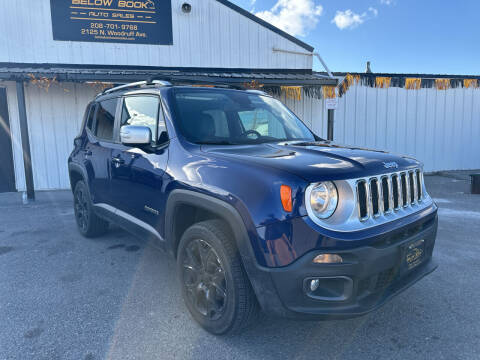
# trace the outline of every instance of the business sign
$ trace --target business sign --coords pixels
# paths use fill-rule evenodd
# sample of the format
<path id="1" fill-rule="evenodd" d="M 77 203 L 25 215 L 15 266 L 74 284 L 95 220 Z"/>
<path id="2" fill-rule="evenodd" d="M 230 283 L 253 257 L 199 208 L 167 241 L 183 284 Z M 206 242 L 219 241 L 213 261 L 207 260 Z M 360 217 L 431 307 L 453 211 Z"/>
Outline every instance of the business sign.
<path id="1" fill-rule="evenodd" d="M 140 0 L 136 1 L 128 0 L 50 0 L 51 6 L 52 27 L 54 40 L 73 41 L 104 42 L 168 45 L 173 44 L 171 0 Z"/>

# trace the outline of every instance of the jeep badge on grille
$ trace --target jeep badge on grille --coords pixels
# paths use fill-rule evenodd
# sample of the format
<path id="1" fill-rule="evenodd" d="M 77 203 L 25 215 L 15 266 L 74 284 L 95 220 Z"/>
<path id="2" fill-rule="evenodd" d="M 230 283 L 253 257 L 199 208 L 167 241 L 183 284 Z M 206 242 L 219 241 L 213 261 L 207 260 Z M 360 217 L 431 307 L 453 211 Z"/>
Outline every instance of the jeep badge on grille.
<path id="1" fill-rule="evenodd" d="M 399 167 L 397 162 L 383 162 L 385 168 L 397 168 Z"/>

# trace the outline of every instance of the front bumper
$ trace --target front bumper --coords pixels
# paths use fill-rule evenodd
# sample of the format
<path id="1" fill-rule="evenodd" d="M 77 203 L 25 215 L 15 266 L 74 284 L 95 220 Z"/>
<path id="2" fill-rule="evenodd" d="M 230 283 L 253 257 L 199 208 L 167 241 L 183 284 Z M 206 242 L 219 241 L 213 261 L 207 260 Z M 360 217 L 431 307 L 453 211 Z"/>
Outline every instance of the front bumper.
<path id="1" fill-rule="evenodd" d="M 435 242 L 437 227 L 437 218 L 436 213 L 427 221 L 423 219 L 421 231 L 416 223 L 401 229 L 403 237 L 393 236 L 378 242 L 372 241 L 371 245 L 340 251 L 329 250 L 328 252 L 339 254 L 344 258 L 344 263 L 336 264 L 315 264 L 311 261 L 317 255 L 326 251 L 311 251 L 287 266 L 279 268 L 256 267 L 256 279 L 251 279 L 262 308 L 268 313 L 290 318 L 309 319 L 349 318 L 359 316 L 374 310 L 436 269 L 437 265 L 431 258 Z M 407 245 L 415 242 L 424 239 L 424 255 L 421 263 L 409 270 L 405 268 L 404 259 Z M 309 288 L 309 279 L 320 279 L 320 289 L 313 294 Z"/>

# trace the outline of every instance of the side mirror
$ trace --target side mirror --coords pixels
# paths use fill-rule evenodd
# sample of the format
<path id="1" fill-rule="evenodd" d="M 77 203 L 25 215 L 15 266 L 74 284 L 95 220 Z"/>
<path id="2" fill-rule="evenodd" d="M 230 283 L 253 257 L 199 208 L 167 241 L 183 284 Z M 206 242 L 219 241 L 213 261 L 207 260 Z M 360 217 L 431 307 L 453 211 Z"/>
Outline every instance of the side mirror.
<path id="1" fill-rule="evenodd" d="M 125 125 L 120 128 L 120 139 L 122 144 L 129 145 L 149 145 L 152 140 L 152 136 L 151 131 L 149 127 L 143 126 Z"/>

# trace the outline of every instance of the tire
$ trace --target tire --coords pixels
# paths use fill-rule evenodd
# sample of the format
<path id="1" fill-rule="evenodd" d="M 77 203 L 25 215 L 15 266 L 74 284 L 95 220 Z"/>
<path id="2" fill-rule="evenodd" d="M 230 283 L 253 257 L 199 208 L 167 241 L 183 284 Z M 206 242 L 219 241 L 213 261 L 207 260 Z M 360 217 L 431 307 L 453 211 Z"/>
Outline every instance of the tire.
<path id="1" fill-rule="evenodd" d="M 106 233 L 108 229 L 109 223 L 101 218 L 94 212 L 89 191 L 86 185 L 83 181 L 78 181 L 74 190 L 74 212 L 77 225 L 79 232 L 84 236 L 88 238 L 92 238 L 100 236 Z"/>
<path id="2" fill-rule="evenodd" d="M 251 285 L 242 264 L 240 256 L 227 226 L 221 220 L 210 220 L 195 224 L 186 230 L 181 239 L 177 254 L 177 264 L 182 293 L 185 303 L 192 316 L 204 329 L 213 334 L 220 335 L 239 332 L 248 326 L 259 310 L 259 306 Z"/>

